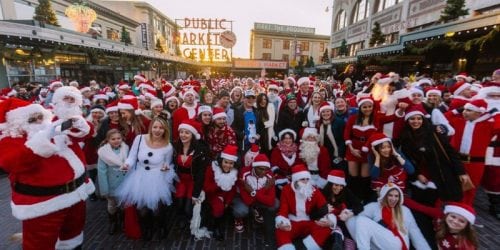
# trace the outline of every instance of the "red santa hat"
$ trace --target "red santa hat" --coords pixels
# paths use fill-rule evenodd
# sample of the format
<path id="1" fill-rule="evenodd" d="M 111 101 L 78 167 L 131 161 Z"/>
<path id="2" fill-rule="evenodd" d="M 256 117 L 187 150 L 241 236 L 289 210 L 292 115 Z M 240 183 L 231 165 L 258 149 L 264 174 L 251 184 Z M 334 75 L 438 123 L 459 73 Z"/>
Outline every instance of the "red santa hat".
<path id="1" fill-rule="evenodd" d="M 328 182 L 335 184 L 346 186 L 345 175 L 344 171 L 336 169 L 329 171 L 329 173 L 327 179 Z"/>
<path id="2" fill-rule="evenodd" d="M 199 106 L 198 109 L 198 113 L 197 113 L 198 115 L 203 113 L 204 112 L 210 112 L 208 113 L 213 114 L 212 109 L 210 106 L 206 105 L 201 105 L 203 106 Z"/>
<path id="3" fill-rule="evenodd" d="M 289 76 L 287 79 L 287 80 L 292 81 L 293 85 L 296 85 L 297 83 L 294 77 Z"/>
<path id="4" fill-rule="evenodd" d="M 49 88 L 50 90 L 54 90 L 54 88 L 58 86 L 58 87 L 62 87 L 63 85 L 63 83 L 59 80 L 52 80 L 49 84 Z"/>
<path id="5" fill-rule="evenodd" d="M 320 113 L 325 110 L 331 110 L 332 112 L 334 111 L 334 107 L 327 102 L 324 102 L 320 105 L 319 112 Z"/>
<path id="6" fill-rule="evenodd" d="M 153 90 L 154 92 L 155 88 L 153 84 L 150 80 L 146 80 L 148 81 L 141 82 L 137 87 L 138 89 L 142 89 Z"/>
<path id="7" fill-rule="evenodd" d="M 268 158 L 265 154 L 261 153 L 255 157 L 253 162 L 252 165 L 253 168 L 260 167 L 265 167 L 270 168 L 270 163 Z"/>
<path id="8" fill-rule="evenodd" d="M 418 80 L 416 84 L 418 86 L 422 87 L 422 85 L 433 85 L 432 80 L 428 78 L 423 78 L 419 80 Z"/>
<path id="9" fill-rule="evenodd" d="M 200 123 L 194 120 L 190 119 L 186 119 L 179 125 L 178 130 L 179 131 L 181 130 L 179 129 L 184 129 L 192 133 L 195 138 L 195 139 L 200 140 L 201 138 L 201 131 L 202 131 Z"/>
<path id="10" fill-rule="evenodd" d="M 308 127 L 307 127 L 300 131 L 302 132 L 301 135 L 301 139 L 304 140 L 309 136 L 312 135 L 316 137 L 317 139 L 319 135 L 316 128 Z"/>
<path id="11" fill-rule="evenodd" d="M 306 178 L 310 179 L 311 177 L 311 175 L 306 166 L 302 164 L 299 164 L 295 165 L 291 168 L 292 172 L 292 183 L 294 183 L 299 180 L 302 179 Z"/>
<path id="12" fill-rule="evenodd" d="M 226 159 L 231 161 L 236 162 L 238 158 L 238 147 L 233 145 L 227 145 L 221 153 L 221 158 Z"/>
<path id="13" fill-rule="evenodd" d="M 214 109 L 213 107 L 213 111 L 212 120 L 214 120 L 220 118 L 227 118 L 227 115 L 224 109 L 219 107 L 215 107 Z"/>
<path id="14" fill-rule="evenodd" d="M 16 98 L 10 98 L 0 102 L 0 129 L 2 136 L 11 136 L 15 137 L 20 136 L 22 131 L 18 131 L 30 123 L 28 121 L 33 114 L 37 113 L 41 113 L 45 120 L 51 120 L 52 116 L 51 112 L 47 110 L 38 104 L 33 104 L 27 101 Z"/>
<path id="15" fill-rule="evenodd" d="M 393 80 L 390 75 L 383 75 L 381 73 L 377 81 L 377 84 L 384 85 L 386 85 L 392 82 L 393 82 Z"/>
<path id="16" fill-rule="evenodd" d="M 139 109 L 139 105 L 136 97 L 134 96 L 130 96 L 126 98 L 123 98 L 119 101 L 117 107 L 119 108 L 117 109 L 130 110 L 137 110 Z"/>
<path id="17" fill-rule="evenodd" d="M 180 98 L 181 97 L 183 100 L 187 94 L 192 94 L 196 99 L 198 96 L 198 94 L 194 87 L 190 86 L 187 87 L 182 90 Z"/>
<path id="18" fill-rule="evenodd" d="M 458 96 L 462 91 L 466 90 L 466 89 L 471 87 L 471 84 L 468 83 L 464 81 L 458 81 L 450 88 L 450 92 L 455 96 Z"/>
<path id="19" fill-rule="evenodd" d="M 402 205 L 404 200 L 404 195 L 402 191 L 399 187 L 399 186 L 391 182 L 390 182 L 386 184 L 380 189 L 379 197 L 378 198 L 378 202 L 381 203 L 386 195 L 388 194 L 388 192 L 394 189 L 398 190 L 399 194 L 399 205 Z"/>
<path id="20" fill-rule="evenodd" d="M 481 99 L 476 99 L 464 105 L 464 109 L 482 113 L 485 113 L 487 110 L 488 105 L 485 100 Z"/>
<path id="21" fill-rule="evenodd" d="M 468 76 L 468 74 L 466 72 L 462 72 L 454 76 L 455 80 L 460 81 L 470 82 L 474 79 L 472 77 Z"/>
<path id="22" fill-rule="evenodd" d="M 309 87 L 310 83 L 310 79 L 307 77 L 302 77 L 298 79 L 297 84 L 299 87 L 304 84 L 307 84 Z"/>
<path id="23" fill-rule="evenodd" d="M 242 93 L 243 96 L 243 88 L 240 87 L 240 86 L 237 86 L 233 87 L 233 88 L 230 92 L 230 96 L 232 96 L 235 91 L 238 90 Z"/>
<path id="24" fill-rule="evenodd" d="M 79 89 L 81 93 L 88 92 L 86 91 L 91 91 L 91 88 L 87 86 L 83 86 Z"/>
<path id="25" fill-rule="evenodd" d="M 156 98 L 152 100 L 151 103 L 150 107 L 152 108 L 158 106 L 162 106 L 163 108 L 163 103 L 161 99 Z"/>
<path id="26" fill-rule="evenodd" d="M 458 214 L 466 218 L 468 220 L 470 224 L 474 224 L 475 223 L 476 215 L 474 208 L 466 204 L 457 202 L 451 202 L 446 204 L 444 208 L 444 212 L 445 214 L 452 213 Z"/>
<path id="27" fill-rule="evenodd" d="M 147 80 L 144 74 L 136 74 L 138 75 L 134 75 L 134 80 L 137 80 L 141 82 L 145 82 Z"/>
<path id="28" fill-rule="evenodd" d="M 374 102 L 374 101 L 372 97 L 370 96 L 366 97 L 362 97 L 357 101 L 358 107 L 360 107 L 365 103 L 371 103 L 373 106 Z"/>
<path id="29" fill-rule="evenodd" d="M 483 87 L 478 93 L 476 97 L 479 98 L 488 98 L 488 95 L 495 94 L 499 95 L 500 93 L 500 82 L 485 82 L 484 84 L 483 82 Z M 500 71 L 499 69 L 498 71 Z"/>
<path id="30" fill-rule="evenodd" d="M 429 115 L 424 109 L 421 105 L 413 105 L 408 109 L 406 114 L 405 115 L 405 121 L 406 121 L 411 117 L 415 115 L 420 115 L 427 118 L 431 117 Z"/>
<path id="31" fill-rule="evenodd" d="M 157 98 L 157 93 L 155 89 L 151 90 L 152 89 L 146 89 L 146 90 L 143 95 L 145 96 L 143 97 L 149 97 L 151 99 L 157 99 L 158 97 Z"/>
<path id="32" fill-rule="evenodd" d="M 425 93 L 425 97 L 429 98 L 429 95 L 434 94 L 440 96 L 441 96 L 442 93 L 440 89 L 436 87 L 428 87 L 424 89 Z"/>
<path id="33" fill-rule="evenodd" d="M 411 95 L 416 94 L 423 96 L 424 96 L 424 94 L 423 90 L 417 87 L 413 87 L 409 90 Z"/>
<path id="34" fill-rule="evenodd" d="M 164 85 L 163 83 L 162 89 L 164 96 L 167 97 L 172 96 L 175 92 L 175 88 L 170 83 L 166 82 L 165 83 Z"/>
<path id="35" fill-rule="evenodd" d="M 296 140 L 297 136 L 296 132 L 294 130 L 290 129 L 286 128 L 288 129 L 284 129 L 278 133 L 278 136 L 280 140 L 281 140 L 284 135 L 287 134 L 291 134 L 294 141 Z"/>
<path id="36" fill-rule="evenodd" d="M 377 133 L 372 134 L 368 139 L 364 146 L 362 147 L 362 151 L 364 152 L 368 152 L 372 149 L 371 148 L 376 146 L 382 143 L 387 142 L 391 142 L 391 139 L 386 136 L 385 134 L 377 132 Z"/>
<path id="37" fill-rule="evenodd" d="M 101 91 L 99 92 L 93 96 L 93 101 L 96 102 L 98 100 L 104 100 L 108 101 L 109 100 L 109 96 L 106 93 L 106 92 Z"/>
<path id="38" fill-rule="evenodd" d="M 82 105 L 83 99 L 81 92 L 76 88 L 71 86 L 62 86 L 55 91 L 53 96 L 52 99 L 52 103 L 57 104 L 62 103 L 65 96 L 69 96 L 74 98 L 77 105 L 80 106 Z"/>
<path id="39" fill-rule="evenodd" d="M 178 98 L 175 96 L 171 96 L 165 99 L 165 104 L 166 104 L 171 101 L 175 101 L 177 102 L 177 106 L 180 106 L 180 102 Z"/>
<path id="40" fill-rule="evenodd" d="M 119 108 L 118 110 L 118 102 L 120 101 L 116 100 L 112 102 L 107 105 L 106 108 L 105 112 L 107 113 L 112 112 L 118 112 Z"/>
<path id="41" fill-rule="evenodd" d="M 3 88 L 0 92 L 1 92 L 0 95 L 6 97 L 10 97 L 15 96 L 17 95 L 17 91 L 15 89 L 11 88 Z"/>
<path id="42" fill-rule="evenodd" d="M 275 90 L 279 92 L 279 88 L 278 84 L 274 81 L 271 81 L 269 85 L 268 86 L 268 92 L 271 90 Z"/>
<path id="43" fill-rule="evenodd" d="M 118 89 L 123 90 L 129 90 L 130 88 L 130 87 L 127 82 L 123 81 L 120 81 L 118 84 Z"/>
<path id="44" fill-rule="evenodd" d="M 394 91 L 393 96 L 397 99 L 398 103 L 407 103 L 408 105 L 412 105 L 413 103 L 410 98 L 411 96 L 411 92 L 407 89 L 406 89 L 402 88 L 404 89 Z"/>

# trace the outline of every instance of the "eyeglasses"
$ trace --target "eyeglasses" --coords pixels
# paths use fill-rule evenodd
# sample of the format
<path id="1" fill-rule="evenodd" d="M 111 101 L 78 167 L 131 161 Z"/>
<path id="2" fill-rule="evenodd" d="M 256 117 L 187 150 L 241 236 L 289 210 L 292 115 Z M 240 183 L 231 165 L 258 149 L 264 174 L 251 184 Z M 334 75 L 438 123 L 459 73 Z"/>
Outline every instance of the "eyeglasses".
<path id="1" fill-rule="evenodd" d="M 44 118 L 45 117 L 41 114 L 35 116 L 33 116 L 28 119 L 28 123 L 34 123 L 40 120 L 43 120 Z"/>

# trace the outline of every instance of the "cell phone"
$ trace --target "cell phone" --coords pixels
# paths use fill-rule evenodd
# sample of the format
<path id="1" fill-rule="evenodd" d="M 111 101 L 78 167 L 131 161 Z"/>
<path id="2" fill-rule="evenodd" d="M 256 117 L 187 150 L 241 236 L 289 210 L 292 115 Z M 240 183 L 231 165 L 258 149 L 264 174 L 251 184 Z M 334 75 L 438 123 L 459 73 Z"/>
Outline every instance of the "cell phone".
<path id="1" fill-rule="evenodd" d="M 73 121 L 74 120 L 70 119 L 66 121 L 61 124 L 61 131 L 63 131 L 71 128 L 73 123 Z"/>

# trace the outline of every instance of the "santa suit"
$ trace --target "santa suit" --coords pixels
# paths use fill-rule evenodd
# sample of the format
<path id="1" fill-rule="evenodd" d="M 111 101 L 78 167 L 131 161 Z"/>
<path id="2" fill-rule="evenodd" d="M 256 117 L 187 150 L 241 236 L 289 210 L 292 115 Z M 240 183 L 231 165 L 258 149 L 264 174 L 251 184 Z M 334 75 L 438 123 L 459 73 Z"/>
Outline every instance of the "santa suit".
<path id="1" fill-rule="evenodd" d="M 83 153 L 77 142 L 71 139 L 71 145 L 66 146 L 62 140 L 58 140 L 57 146 L 49 140 L 48 133 L 43 132 L 35 134 L 29 141 L 26 137 L 18 138 L 7 137 L 0 140 L 0 147 L 8 151 L 0 155 L 0 166 L 8 172 L 12 187 L 12 197 L 11 206 L 14 217 L 23 221 L 23 249 L 72 249 L 82 244 L 83 240 L 83 230 L 85 222 L 85 201 L 94 190 L 94 185 L 85 175 L 85 162 Z M 66 139 L 66 135 L 58 135 L 58 139 Z"/>
<path id="2" fill-rule="evenodd" d="M 312 179 L 314 185 L 319 188 L 323 188 L 327 183 L 326 178 L 327 180 L 328 173 L 330 172 L 331 168 L 332 161 L 331 160 L 327 149 L 323 146 L 318 146 L 320 147 L 320 151 L 316 161 L 311 163 L 308 163 L 301 159 L 306 164 L 308 169 L 311 174 Z M 300 157 L 300 152 L 299 155 Z"/>
<path id="3" fill-rule="evenodd" d="M 292 249 L 292 241 L 299 237 L 306 237 L 303 241 L 305 246 L 309 249 L 321 249 L 321 247 L 330 235 L 332 229 L 328 227 L 322 227 L 316 224 L 309 216 L 313 210 L 322 208 L 327 205 L 326 200 L 319 190 L 315 188 L 310 198 L 305 198 L 298 194 L 290 184 L 284 186 L 282 191 L 279 210 L 276 219 L 276 225 L 280 225 L 282 223 L 291 225 L 291 231 L 285 231 L 280 229 L 276 229 L 276 240 L 278 249 Z M 329 214 L 328 217 L 336 217 L 332 214 Z"/>
<path id="4" fill-rule="evenodd" d="M 213 217 L 217 218 L 223 216 L 225 208 L 232 203 L 234 197 L 236 193 L 236 184 L 238 171 L 234 168 L 228 173 L 223 173 L 221 168 L 215 160 L 211 166 L 206 169 L 203 190 L 204 190 L 209 204 L 211 208 L 211 213 Z"/>
<path id="5" fill-rule="evenodd" d="M 470 101 L 470 99 L 462 96 L 454 96 L 450 104 L 449 109 L 449 110 L 453 110 L 456 109 L 461 108 Z"/>
<path id="6" fill-rule="evenodd" d="M 293 154 L 291 158 L 289 158 L 282 154 L 279 147 L 275 147 L 272 151 L 270 161 L 272 167 L 271 169 L 275 174 L 275 184 L 281 186 L 289 183 L 291 174 L 291 167 L 301 162 L 298 156 L 298 153 Z"/>
<path id="7" fill-rule="evenodd" d="M 480 184 L 484 171 L 485 158 L 486 150 L 494 134 L 493 133 L 493 120 L 489 114 L 485 114 L 473 121 L 466 121 L 463 117 L 457 116 L 451 117 L 450 124 L 455 128 L 456 132 L 451 138 L 450 145 L 459 152 L 465 167 L 466 171 L 469 175 L 475 187 L 477 188 Z M 474 189 L 464 192 L 464 202 L 472 206 L 476 190 L 474 187 Z"/>
<path id="8" fill-rule="evenodd" d="M 172 124 L 173 122 L 172 131 L 172 136 L 174 141 L 178 140 L 179 135 L 178 130 L 179 125 L 185 120 L 189 119 L 193 119 L 196 118 L 198 105 L 195 103 L 193 107 L 189 107 L 184 104 L 172 113 Z"/>
<path id="9" fill-rule="evenodd" d="M 494 116 L 494 135 L 487 148 L 485 158 L 485 164 L 486 166 L 483 181 L 483 187 L 488 194 L 500 195 L 500 133 L 500 110 Z"/>

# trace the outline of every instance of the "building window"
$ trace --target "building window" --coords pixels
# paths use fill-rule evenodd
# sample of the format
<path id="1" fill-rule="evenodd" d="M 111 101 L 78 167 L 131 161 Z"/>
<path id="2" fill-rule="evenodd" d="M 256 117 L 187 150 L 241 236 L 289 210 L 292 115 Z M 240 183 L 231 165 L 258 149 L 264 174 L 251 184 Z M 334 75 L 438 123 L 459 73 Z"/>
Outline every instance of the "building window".
<path id="1" fill-rule="evenodd" d="M 289 60 L 289 55 L 287 54 L 283 54 L 282 56 L 282 60 L 288 62 Z"/>
<path id="2" fill-rule="evenodd" d="M 324 52 L 325 48 L 324 44 L 325 45 L 324 43 L 320 43 L 320 52 Z"/>
<path id="3" fill-rule="evenodd" d="M 376 3 L 377 9 L 376 7 L 377 12 L 379 12 L 390 7 L 399 3 L 403 1 L 401 0 L 378 0 Z"/>
<path id="4" fill-rule="evenodd" d="M 361 42 L 350 44 L 352 45 L 348 45 L 348 56 L 355 56 L 357 51 L 363 49 L 364 49 L 364 41 L 361 41 Z"/>
<path id="5" fill-rule="evenodd" d="M 263 53 L 262 55 L 262 59 L 265 60 L 271 60 L 271 53 Z"/>
<path id="6" fill-rule="evenodd" d="M 283 50 L 289 50 L 290 48 L 290 40 L 284 40 L 283 43 Z"/>
<path id="7" fill-rule="evenodd" d="M 383 44 L 391 44 L 397 42 L 399 39 L 399 34 L 400 33 L 397 32 L 393 33 L 385 35 L 385 43 Z"/>
<path id="8" fill-rule="evenodd" d="M 309 42 L 300 42 L 300 51 L 309 51 Z"/>
<path id="9" fill-rule="evenodd" d="M 370 9 L 369 1 L 367 0 L 358 0 L 355 5 L 352 11 L 352 15 L 351 24 L 355 23 L 359 21 L 363 20 L 368 17 L 369 7 Z"/>
<path id="10" fill-rule="evenodd" d="M 271 49 L 272 47 L 272 39 L 263 39 L 263 48 L 267 49 Z"/>
<path id="11" fill-rule="evenodd" d="M 344 10 L 340 10 L 336 17 L 334 25 L 334 31 L 337 31 L 346 27 L 346 12 Z"/>

